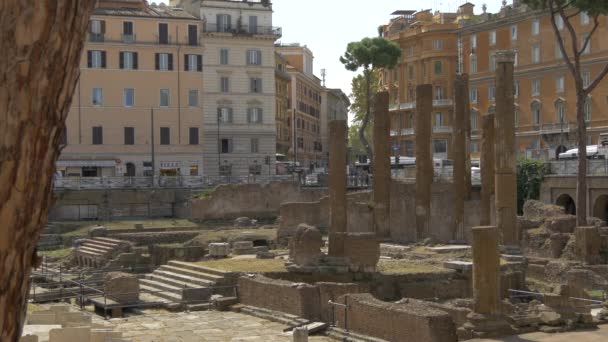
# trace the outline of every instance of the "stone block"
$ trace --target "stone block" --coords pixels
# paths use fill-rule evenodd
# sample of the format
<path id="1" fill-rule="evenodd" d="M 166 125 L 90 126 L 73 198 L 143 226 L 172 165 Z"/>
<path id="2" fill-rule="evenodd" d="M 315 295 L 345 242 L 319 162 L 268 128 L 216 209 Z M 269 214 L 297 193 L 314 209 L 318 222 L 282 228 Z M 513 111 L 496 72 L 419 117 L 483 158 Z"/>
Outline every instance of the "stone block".
<path id="1" fill-rule="evenodd" d="M 357 272 L 374 272 L 380 257 L 380 243 L 375 233 L 346 233 L 344 243 L 344 255 L 349 261 L 349 270 Z"/>
<path id="2" fill-rule="evenodd" d="M 113 340 L 118 339 L 122 338 L 122 332 L 108 330 L 100 329 L 92 329 L 90 335 L 90 342 L 102 342 L 115 341 Z"/>
<path id="3" fill-rule="evenodd" d="M 524 203 L 523 210 L 524 218 L 531 220 L 544 220 L 548 218 L 565 215 L 564 208 L 560 206 L 550 204 L 546 204 L 542 202 L 535 200 L 529 200 Z"/>
<path id="4" fill-rule="evenodd" d="M 56 324 L 60 324 L 64 327 L 72 327 L 89 326 L 92 322 L 92 316 L 87 313 L 81 312 L 57 312 L 56 315 Z"/>
<path id="5" fill-rule="evenodd" d="M 549 218 L 546 220 L 544 225 L 547 230 L 553 233 L 573 233 L 576 226 L 576 216 L 572 215 L 561 215 L 563 216 Z"/>
<path id="6" fill-rule="evenodd" d="M 89 236 L 93 238 L 96 237 L 103 237 L 107 236 L 108 232 L 108 230 L 106 227 L 100 226 L 96 226 L 98 227 L 94 227 L 89 230 Z"/>
<path id="7" fill-rule="evenodd" d="M 104 287 L 107 296 L 111 299 L 122 304 L 129 304 L 139 302 L 139 292 L 140 290 L 139 281 L 137 277 L 131 274 L 119 272 L 112 272 L 107 274 L 104 279 Z"/>
<path id="8" fill-rule="evenodd" d="M 234 225 L 240 227 L 244 227 L 255 226 L 256 222 L 256 220 L 253 220 L 247 217 L 240 217 L 236 219 L 235 218 Z"/>
<path id="9" fill-rule="evenodd" d="M 295 342 L 308 342 L 308 329 L 305 327 L 297 327 L 293 329 L 292 341 Z"/>
<path id="10" fill-rule="evenodd" d="M 233 305 L 237 304 L 239 301 L 237 297 L 221 297 L 213 300 L 213 301 L 215 308 L 219 311 L 226 311 Z"/>
<path id="11" fill-rule="evenodd" d="M 551 326 L 557 326 L 562 325 L 563 321 L 561 317 L 562 316 L 557 313 L 552 311 L 544 311 L 540 313 L 540 320 L 543 324 Z"/>
<path id="12" fill-rule="evenodd" d="M 276 256 L 276 254 L 272 252 L 262 252 L 258 251 L 256 254 L 256 258 L 259 259 L 274 259 Z"/>
<path id="13" fill-rule="evenodd" d="M 374 232 L 373 217 L 373 210 L 369 202 L 356 202 L 350 204 L 347 208 L 347 232 Z"/>
<path id="14" fill-rule="evenodd" d="M 19 340 L 19 342 L 38 342 L 38 336 L 36 335 L 24 335 L 26 336 L 22 336 Z"/>
<path id="15" fill-rule="evenodd" d="M 294 262 L 299 265 L 305 266 L 316 265 L 319 261 L 321 254 L 320 248 L 323 246 L 323 242 L 321 234 L 317 228 L 315 227 L 300 223 L 293 238 L 292 247 L 294 251 L 289 254 L 293 254 Z"/>
<path id="16" fill-rule="evenodd" d="M 27 320 L 28 324 L 33 325 L 51 325 L 56 324 L 56 315 L 54 312 L 44 311 L 42 312 L 33 312 L 28 315 L 28 319 Z"/>
<path id="17" fill-rule="evenodd" d="M 49 342 L 90 342 L 91 327 L 72 327 L 74 328 L 69 328 L 53 329 L 49 331 Z"/>
<path id="18" fill-rule="evenodd" d="M 253 242 L 254 241 L 237 241 L 233 243 L 233 249 L 250 249 L 254 247 Z"/>
<path id="19" fill-rule="evenodd" d="M 473 267 L 473 263 L 472 262 L 462 261 L 445 261 L 443 264 L 444 267 L 450 269 L 459 270 L 457 271 L 467 272 L 472 271 Z"/>
<path id="20" fill-rule="evenodd" d="M 601 258 L 599 253 L 601 246 L 601 237 L 598 228 L 594 226 L 588 227 L 577 227 L 575 230 L 575 254 L 578 260 L 590 264 L 595 264 L 599 262 Z"/>
<path id="21" fill-rule="evenodd" d="M 209 255 L 210 257 L 219 258 L 223 258 L 229 255 L 230 253 L 230 245 L 227 243 L 210 243 L 208 246 L 209 251 Z"/>

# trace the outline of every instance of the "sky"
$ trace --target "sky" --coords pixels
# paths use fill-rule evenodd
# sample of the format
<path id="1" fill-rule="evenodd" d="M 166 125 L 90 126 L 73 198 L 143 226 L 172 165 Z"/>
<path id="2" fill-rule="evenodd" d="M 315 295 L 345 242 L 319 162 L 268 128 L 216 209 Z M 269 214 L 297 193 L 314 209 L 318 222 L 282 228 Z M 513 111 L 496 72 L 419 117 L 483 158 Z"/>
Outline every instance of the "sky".
<path id="1" fill-rule="evenodd" d="M 273 25 L 282 27 L 283 36 L 280 40 L 281 43 L 299 43 L 307 46 L 314 53 L 314 72 L 320 79 L 320 69 L 326 69 L 326 86 L 332 88 L 340 88 L 349 96 L 351 92 L 351 80 L 357 73 L 346 70 L 339 60 L 349 42 L 360 40 L 365 37 L 377 37 L 377 26 L 388 23 L 393 16 L 389 15 L 396 10 L 417 10 L 428 9 L 455 12 L 458 7 L 466 2 L 465 0 L 424 0 L 420 1 L 404 0 L 273 0 Z M 482 4 L 486 3 L 488 7 L 488 12 L 495 13 L 500 9 L 502 0 L 468 0 L 475 5 L 475 14 L 482 13 Z M 507 1 L 511 4 L 512 0 Z"/>

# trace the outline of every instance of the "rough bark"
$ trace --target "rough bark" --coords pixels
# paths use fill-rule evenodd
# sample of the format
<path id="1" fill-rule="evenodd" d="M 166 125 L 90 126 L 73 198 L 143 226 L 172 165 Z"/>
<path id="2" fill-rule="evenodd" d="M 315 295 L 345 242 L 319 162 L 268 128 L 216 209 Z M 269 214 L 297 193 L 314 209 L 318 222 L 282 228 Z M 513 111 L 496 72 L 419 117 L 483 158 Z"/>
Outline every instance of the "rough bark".
<path id="1" fill-rule="evenodd" d="M 65 127 L 65 120 L 79 73 L 79 64 L 84 38 L 94 0 L 1 0 L 0 8 L 0 88 L 0 341 L 19 341 L 25 315 L 31 267 L 38 261 L 35 248 L 41 231 L 47 220 L 48 209 L 52 201 L 52 177 L 59 152 L 59 146 Z"/>

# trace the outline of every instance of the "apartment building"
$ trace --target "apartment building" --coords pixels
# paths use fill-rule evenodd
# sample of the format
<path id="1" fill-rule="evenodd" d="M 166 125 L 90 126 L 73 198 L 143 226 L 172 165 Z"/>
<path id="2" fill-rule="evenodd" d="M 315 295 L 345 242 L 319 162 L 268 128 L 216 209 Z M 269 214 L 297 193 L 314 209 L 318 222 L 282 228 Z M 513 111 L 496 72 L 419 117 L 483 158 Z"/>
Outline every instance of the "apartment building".
<path id="1" fill-rule="evenodd" d="M 415 156 L 415 136 L 416 86 L 422 84 L 433 84 L 433 123 L 432 145 L 435 158 L 449 158 L 451 152 L 449 147 L 452 130 L 453 94 L 453 85 L 458 66 L 458 20 L 463 17 L 463 13 L 447 13 L 437 12 L 433 13 L 429 10 L 420 11 L 400 10 L 391 14 L 395 16 L 388 24 L 383 26 L 383 36 L 401 47 L 402 54 L 397 66 L 391 70 L 384 70 L 381 75 L 381 87 L 389 91 L 390 97 L 391 135 L 393 154 L 403 156 Z"/>
<path id="2" fill-rule="evenodd" d="M 321 131 L 322 155 L 323 153 L 324 166 L 329 166 L 329 121 L 336 120 L 348 120 L 348 113 L 350 105 L 350 101 L 348 97 L 341 89 L 333 88 L 324 88 L 322 94 L 322 100 Z"/>
<path id="3" fill-rule="evenodd" d="M 464 70 L 470 76 L 470 93 L 473 151 L 479 150 L 481 129 L 479 117 L 493 111 L 495 95 L 494 72 L 496 65 L 494 51 L 510 49 L 516 52 L 515 70 L 516 132 L 519 151 L 529 157 L 542 158 L 553 158 L 559 153 L 576 146 L 576 96 L 574 80 L 562 56 L 550 19 L 550 14 L 545 11 L 533 11 L 516 0 L 513 5 L 505 6 L 496 14 L 485 13 L 475 16 L 474 20 L 464 21 L 459 34 L 463 46 L 461 57 Z M 605 38 L 608 33 L 608 22 L 606 17 L 600 17 L 599 26 L 586 49 L 581 61 L 583 81 L 587 84 L 596 77 L 608 61 L 608 44 Z M 588 144 L 596 144 L 600 133 L 608 131 L 608 113 L 605 109 L 608 104 L 608 80 L 604 80 L 590 95 L 585 106 L 588 137 Z M 571 20 L 580 41 L 589 35 L 593 25 L 593 19 L 583 12 L 575 15 Z M 562 21 L 558 19 L 557 24 L 566 40 L 566 49 L 571 52 L 570 35 Z"/>
<path id="4" fill-rule="evenodd" d="M 281 29 L 272 26 L 272 6 L 269 1 L 193 0 L 171 1 L 172 5 L 180 6 L 202 20 L 205 55 L 203 63 L 204 131 L 204 161 L 206 174 L 213 176 L 226 176 L 271 175 L 275 173 L 276 135 L 275 106 L 275 66 L 274 41 L 281 37 Z"/>
<path id="5" fill-rule="evenodd" d="M 186 175 L 203 175 L 203 164 L 203 81 L 201 35 L 201 22 L 195 17 L 182 10 L 163 6 L 148 6 L 144 0 L 99 1 L 92 15 L 80 65 L 81 76 L 77 85 L 66 123 L 65 145 L 56 168 L 67 176 L 98 177 L 103 176 Z"/>
<path id="6" fill-rule="evenodd" d="M 314 57 L 312 51 L 305 46 L 297 44 L 277 45 L 276 50 L 286 62 L 285 70 L 290 77 L 289 112 L 291 116 L 292 126 L 291 135 L 293 156 L 293 160 L 299 162 L 301 167 L 312 169 L 324 165 L 323 150 L 321 134 L 322 96 L 323 89 L 320 79 L 313 74 L 313 63 Z"/>
<path id="7" fill-rule="evenodd" d="M 293 160 L 292 121 L 293 121 L 290 109 L 290 100 L 291 76 L 285 71 L 288 64 L 287 60 L 281 56 L 281 54 L 275 52 L 275 78 L 276 100 L 276 132 L 277 154 L 281 154 L 288 160 Z"/>

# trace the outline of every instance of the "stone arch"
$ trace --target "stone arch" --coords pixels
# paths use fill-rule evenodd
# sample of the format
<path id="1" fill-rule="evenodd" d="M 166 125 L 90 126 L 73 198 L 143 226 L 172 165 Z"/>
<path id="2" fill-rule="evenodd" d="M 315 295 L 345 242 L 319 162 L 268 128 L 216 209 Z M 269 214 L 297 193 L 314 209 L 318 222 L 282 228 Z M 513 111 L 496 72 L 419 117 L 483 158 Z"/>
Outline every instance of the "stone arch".
<path id="1" fill-rule="evenodd" d="M 556 205 L 563 207 L 565 210 L 566 214 L 576 215 L 576 205 L 574 200 L 570 195 L 566 194 L 563 194 L 558 197 L 556 201 Z"/>
<path id="2" fill-rule="evenodd" d="M 593 217 L 599 218 L 605 222 L 608 222 L 608 195 L 604 194 L 597 197 L 593 206 Z"/>

